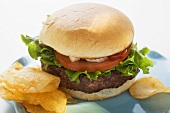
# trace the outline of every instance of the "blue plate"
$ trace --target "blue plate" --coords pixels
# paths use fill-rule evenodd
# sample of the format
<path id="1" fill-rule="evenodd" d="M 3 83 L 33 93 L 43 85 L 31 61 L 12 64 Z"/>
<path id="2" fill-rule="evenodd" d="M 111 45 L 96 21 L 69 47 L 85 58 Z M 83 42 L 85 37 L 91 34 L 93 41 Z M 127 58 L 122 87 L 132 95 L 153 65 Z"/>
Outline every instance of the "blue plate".
<path id="1" fill-rule="evenodd" d="M 85 101 L 77 99 L 78 103 L 79 104 L 71 105 L 67 105 L 67 108 L 66 113 L 170 113 L 170 94 L 166 93 L 160 93 L 152 96 L 146 99 L 140 100 L 135 99 L 130 95 L 128 91 L 125 92 L 115 97 L 100 101 Z M 144 76 L 150 76 L 150 75 L 155 77 L 162 81 L 165 85 L 166 87 L 170 86 L 170 61 L 158 53 L 154 51 L 151 51 L 148 56 L 148 57 L 154 61 L 154 66 L 155 67 L 151 68 L 151 71 L 149 75 L 144 75 L 141 73 L 138 74 L 136 78 L 137 79 Z M 22 105 L 22 104 L 12 101 L 10 101 L 14 106 L 16 113 L 27 113 Z M 18 61 L 25 66 L 26 66 L 33 62 L 33 61 L 30 57 L 26 56 L 27 57 L 23 57 L 17 60 Z"/>

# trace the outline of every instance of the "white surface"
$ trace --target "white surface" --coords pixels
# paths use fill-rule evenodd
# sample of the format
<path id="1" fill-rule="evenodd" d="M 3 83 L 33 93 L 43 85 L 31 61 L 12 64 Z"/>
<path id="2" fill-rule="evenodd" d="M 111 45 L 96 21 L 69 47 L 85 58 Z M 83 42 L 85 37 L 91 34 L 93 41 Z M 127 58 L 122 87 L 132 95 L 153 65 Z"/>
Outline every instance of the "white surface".
<path id="1" fill-rule="evenodd" d="M 134 42 L 138 42 L 139 47 L 147 46 L 151 49 L 156 51 L 160 53 L 169 59 L 170 59 L 170 0 L 106 0 L 81 0 L 77 1 L 65 0 L 61 1 L 53 0 L 0 0 L 0 58 L 0 72 L 7 68 L 10 64 L 18 58 L 26 54 L 27 54 L 27 49 L 20 39 L 20 33 L 26 34 L 32 36 L 36 36 L 38 35 L 42 25 L 42 21 L 46 20 L 46 14 L 51 14 L 58 9 L 75 3 L 84 2 L 95 2 L 104 4 L 112 6 L 116 8 L 126 14 L 132 21 L 135 28 L 135 38 Z M 0 113 L 12 113 L 12 107 L 6 103 L 0 98 Z"/>

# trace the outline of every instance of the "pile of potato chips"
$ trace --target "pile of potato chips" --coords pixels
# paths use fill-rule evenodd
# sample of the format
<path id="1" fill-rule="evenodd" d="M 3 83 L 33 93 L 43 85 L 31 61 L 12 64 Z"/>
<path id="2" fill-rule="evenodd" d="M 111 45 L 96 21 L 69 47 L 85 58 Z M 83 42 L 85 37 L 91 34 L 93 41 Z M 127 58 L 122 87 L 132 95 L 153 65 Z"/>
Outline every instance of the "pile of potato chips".
<path id="1" fill-rule="evenodd" d="M 6 100 L 14 100 L 17 102 L 22 102 L 28 112 L 35 113 L 63 113 L 66 111 L 66 107 L 67 99 L 65 94 L 59 90 L 58 89 L 59 84 L 60 82 L 60 78 L 56 76 L 54 76 L 43 71 L 39 68 L 28 67 L 24 67 L 19 63 L 18 62 L 13 65 L 6 71 L 0 74 L 0 97 Z"/>
<path id="2" fill-rule="evenodd" d="M 165 87 L 163 83 L 158 79 L 151 76 L 148 76 L 141 78 L 136 81 L 130 88 L 129 91 L 131 95 L 135 98 L 140 99 L 144 99 L 149 97 L 158 93 L 170 93 L 170 87 L 166 88 Z"/>

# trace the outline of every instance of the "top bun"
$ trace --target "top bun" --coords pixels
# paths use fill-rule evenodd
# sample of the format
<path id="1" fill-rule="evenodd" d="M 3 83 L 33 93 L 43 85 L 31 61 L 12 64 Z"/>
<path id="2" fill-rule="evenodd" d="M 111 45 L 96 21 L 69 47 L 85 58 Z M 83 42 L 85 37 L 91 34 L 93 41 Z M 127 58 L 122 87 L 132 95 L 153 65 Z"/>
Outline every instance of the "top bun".
<path id="1" fill-rule="evenodd" d="M 134 29 L 132 24 L 128 17 L 121 12 L 111 7 L 99 4 L 91 3 L 79 3 L 81 4 L 76 4 L 62 9 L 57 11 L 48 18 L 40 33 L 40 35 L 39 39 L 42 43 L 51 47 L 58 52 L 64 55 L 69 56 L 81 58 L 96 58 L 108 56 L 122 51 L 126 48 L 132 43 L 134 36 Z"/>

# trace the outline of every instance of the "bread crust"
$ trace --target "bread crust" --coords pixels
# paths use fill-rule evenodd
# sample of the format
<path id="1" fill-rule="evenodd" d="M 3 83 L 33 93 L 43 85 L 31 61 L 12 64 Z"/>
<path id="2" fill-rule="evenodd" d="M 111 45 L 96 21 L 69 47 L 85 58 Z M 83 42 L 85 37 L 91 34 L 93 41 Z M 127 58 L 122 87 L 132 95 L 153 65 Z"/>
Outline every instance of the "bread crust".
<path id="1" fill-rule="evenodd" d="M 134 77 L 132 80 L 130 80 L 126 81 L 123 85 L 117 88 L 114 88 L 104 89 L 98 92 L 92 93 L 87 93 L 80 91 L 76 91 L 68 89 L 64 89 L 66 88 L 63 89 L 70 95 L 75 98 L 78 98 L 84 100 L 91 100 L 89 101 L 94 100 L 101 100 L 113 97 L 118 95 L 124 92 L 128 89 L 129 89 L 130 86 L 134 83 L 135 79 Z"/>
<path id="2" fill-rule="evenodd" d="M 108 56 L 122 51 L 126 48 L 132 43 L 134 36 L 134 29 L 132 24 L 128 17 L 121 12 L 111 7 L 99 4 L 93 3 L 79 3 L 81 4 L 76 4 L 62 9 L 57 11 L 48 18 L 40 33 L 39 40 L 46 45 L 47 45 L 53 48 L 61 54 L 68 56 L 76 57 L 81 58 L 98 58 Z"/>

